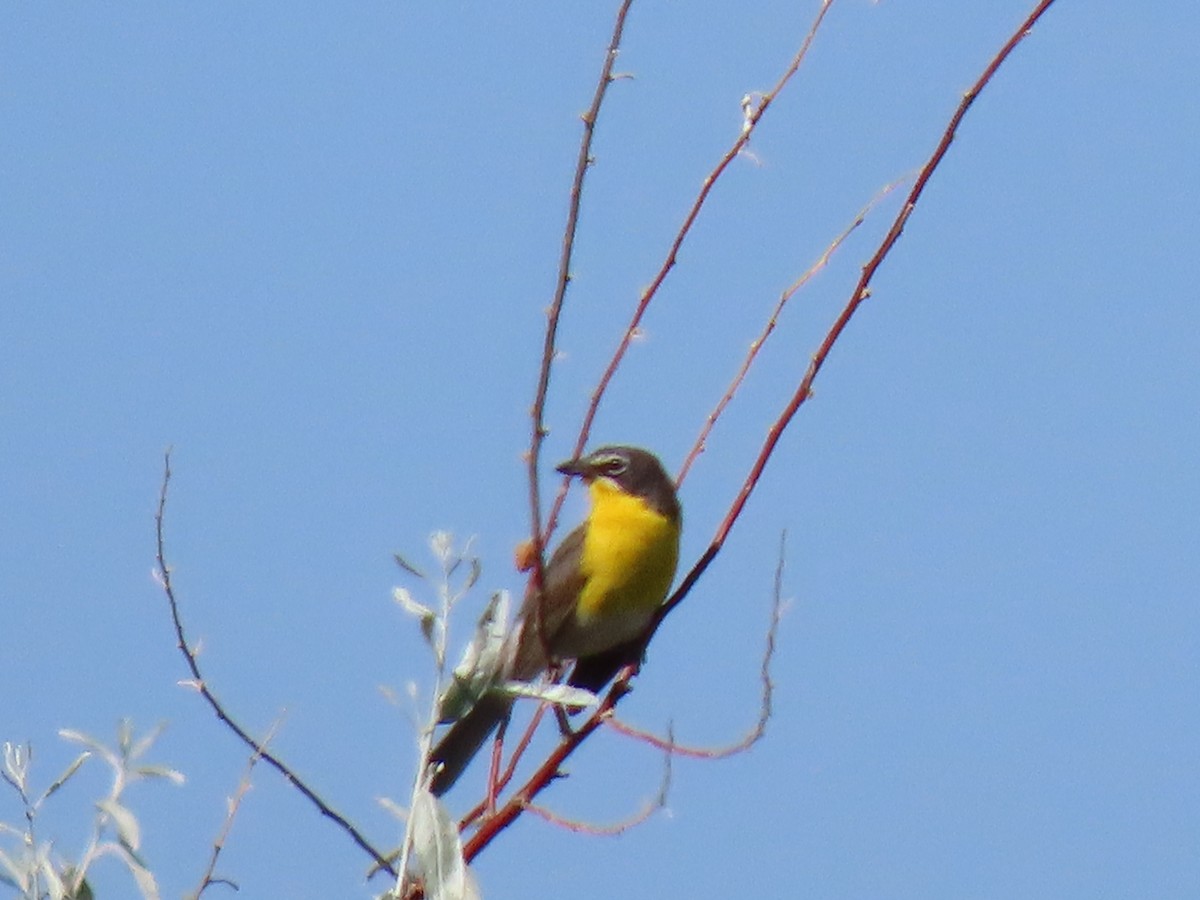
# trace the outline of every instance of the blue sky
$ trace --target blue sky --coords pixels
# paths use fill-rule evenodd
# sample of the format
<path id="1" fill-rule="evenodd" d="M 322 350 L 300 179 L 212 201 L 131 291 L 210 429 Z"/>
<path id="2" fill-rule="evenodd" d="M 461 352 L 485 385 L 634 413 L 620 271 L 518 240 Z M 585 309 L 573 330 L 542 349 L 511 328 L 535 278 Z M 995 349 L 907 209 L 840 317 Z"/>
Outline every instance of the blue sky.
<path id="1" fill-rule="evenodd" d="M 275 749 L 383 847 L 400 835 L 374 798 L 406 796 L 415 753 L 410 726 L 377 688 L 428 679 L 429 662 L 414 628 L 391 603 L 394 550 L 418 560 L 433 529 L 474 537 L 486 590 L 521 587 L 510 553 L 528 529 L 522 450 L 579 128 L 615 12 L 615 4 L 254 4 L 8 7 L 0 16 L 0 582 L 0 738 L 33 743 L 46 782 L 72 757 L 57 728 L 112 735 L 118 718 L 170 723 L 154 755 L 187 773 L 187 786 L 135 789 L 149 859 L 169 897 L 194 886 L 244 762 L 244 751 L 178 681 L 186 675 L 153 577 L 153 514 L 164 448 L 175 448 L 168 540 L 185 617 L 215 690 L 256 731 L 286 713 Z M 504 834 L 476 865 L 486 896 L 639 896 L 975 897 L 1195 896 L 1200 889 L 1200 675 L 1198 397 L 1200 136 L 1195 5 L 1058 2 L 979 101 L 718 560 L 658 637 L 624 716 L 696 744 L 731 741 L 753 722 L 777 544 L 787 529 L 787 609 L 775 662 L 776 708 L 766 740 L 734 761 L 676 763 L 669 813 L 618 839 L 583 838 L 528 819 Z M 924 161 L 959 97 L 1032 5 L 840 1 L 805 66 L 716 191 L 600 412 L 596 440 L 647 445 L 676 467 L 777 297 L 879 188 Z M 614 86 L 601 120 L 548 414 L 548 462 L 568 452 L 589 391 L 704 177 L 737 133 L 742 94 L 773 85 L 806 31 L 815 3 L 634 4 Z M 895 199 L 877 212 L 792 307 L 684 489 L 686 560 L 703 550 L 771 422 L 896 210 Z M 260 769 L 220 867 L 250 897 L 369 896 L 363 855 L 279 779 Z M 602 734 L 546 798 L 558 812 L 602 822 L 623 818 L 656 790 L 661 766 L 654 752 Z M 63 790 L 42 828 L 71 853 L 103 777 L 99 769 Z M 100 868 L 98 896 L 129 896 L 125 875 Z M 0 820 L 20 817 L 4 794 Z"/>

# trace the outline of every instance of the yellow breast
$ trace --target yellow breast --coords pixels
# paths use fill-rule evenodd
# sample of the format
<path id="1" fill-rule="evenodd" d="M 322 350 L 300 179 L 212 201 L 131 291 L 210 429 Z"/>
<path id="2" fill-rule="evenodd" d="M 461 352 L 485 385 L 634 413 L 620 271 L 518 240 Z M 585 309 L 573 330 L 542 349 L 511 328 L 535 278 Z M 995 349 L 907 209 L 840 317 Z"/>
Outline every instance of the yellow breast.
<path id="1" fill-rule="evenodd" d="M 580 632 L 592 636 L 580 655 L 599 652 L 636 637 L 665 598 L 673 580 L 678 559 L 679 523 L 656 511 L 639 498 L 627 494 L 604 479 L 596 479 L 590 486 L 592 506 L 580 563 L 587 580 L 578 600 L 575 617 Z"/>

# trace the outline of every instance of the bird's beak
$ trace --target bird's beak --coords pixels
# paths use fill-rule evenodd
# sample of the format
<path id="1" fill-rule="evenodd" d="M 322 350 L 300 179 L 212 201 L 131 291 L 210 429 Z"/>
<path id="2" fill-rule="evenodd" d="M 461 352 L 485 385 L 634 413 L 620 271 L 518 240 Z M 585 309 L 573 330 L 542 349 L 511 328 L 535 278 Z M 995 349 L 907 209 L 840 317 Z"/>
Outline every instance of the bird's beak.
<path id="1" fill-rule="evenodd" d="M 590 456 L 586 456 L 565 461 L 556 466 L 556 471 L 567 476 L 577 476 L 586 479 L 590 477 L 594 474 L 594 462 Z"/>

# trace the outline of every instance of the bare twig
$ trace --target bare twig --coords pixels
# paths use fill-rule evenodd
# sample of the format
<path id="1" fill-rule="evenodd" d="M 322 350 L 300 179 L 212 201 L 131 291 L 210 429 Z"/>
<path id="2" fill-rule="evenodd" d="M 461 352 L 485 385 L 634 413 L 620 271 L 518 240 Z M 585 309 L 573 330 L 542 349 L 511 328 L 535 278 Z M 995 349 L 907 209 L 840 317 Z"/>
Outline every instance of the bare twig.
<path id="1" fill-rule="evenodd" d="M 622 834 L 646 822 L 656 812 L 666 807 L 671 785 L 673 745 L 670 740 L 672 734 L 668 728 L 668 738 L 664 745 L 663 776 L 656 796 L 647 800 L 637 812 L 625 819 L 611 824 L 603 825 L 563 817 L 540 805 L 534 804 L 527 807 L 528 811 L 550 822 L 573 832 L 599 836 L 614 836 Z"/>
<path id="2" fill-rule="evenodd" d="M 792 397 L 772 425 L 754 463 L 707 548 L 663 607 L 646 635 L 648 640 L 665 616 L 680 603 L 720 551 L 758 481 L 784 430 L 809 396 L 814 379 L 857 308 L 868 295 L 871 279 L 896 243 L 917 202 L 948 149 L 968 108 L 1001 66 L 1055 0 L 1041 0 L 993 58 L 955 110 L 933 154 L 921 168 L 901 210 L 881 244 L 865 266 L 849 300 L 819 346 Z M 477 831 L 463 846 L 468 863 L 505 828 L 533 803 L 533 799 L 556 779 L 562 764 L 609 716 L 629 689 L 628 681 L 637 667 L 630 665 L 623 670 L 591 716 L 572 734 L 565 736 L 523 786 L 516 791 L 495 812 L 479 820 Z M 578 442 L 581 451 L 602 389 L 598 390 Z M 766 104 L 761 104 L 756 111 L 759 119 Z M 549 520 L 551 524 L 558 507 L 557 503 Z M 822 5 L 822 16 L 829 4 L 828 0 Z M 708 183 L 699 203 L 711 187 Z M 644 310 L 640 304 L 638 318 Z"/>
<path id="3" fill-rule="evenodd" d="M 544 546 L 555 527 L 571 479 L 564 477 L 542 530 L 540 515 L 540 496 L 537 475 L 540 446 L 545 434 L 543 415 L 558 322 L 569 276 L 569 264 L 579 206 L 579 195 L 589 159 L 590 145 L 597 116 L 608 84 L 615 77 L 611 74 L 631 0 L 625 0 L 620 7 L 605 63 L 589 113 L 584 116 L 585 131 L 572 188 L 571 204 L 560 263 L 558 286 L 549 314 L 538 388 L 532 413 L 535 426 L 528 460 L 533 541 L 531 590 L 542 584 L 544 577 Z M 744 105 L 745 119 L 738 138 L 706 178 L 700 191 L 670 247 L 667 258 L 649 287 L 644 291 L 633 318 L 594 393 L 574 449 L 574 457 L 582 452 L 601 398 L 623 357 L 651 300 L 675 264 L 678 252 L 696 220 L 714 185 L 733 160 L 745 147 L 766 110 L 799 69 L 833 0 L 824 0 L 798 51 L 774 87 L 754 104 Z M 790 297 L 825 264 L 844 239 L 844 235 L 835 241 L 822 257 L 781 299 L 766 333 L 774 328 L 774 320 Z M 527 730 L 500 782 L 500 790 L 511 778 L 515 765 L 529 740 L 536 721 Z M 541 627 L 543 612 L 540 605 L 536 609 L 537 632 L 545 641 L 545 629 Z M 477 808 L 464 819 L 464 824 L 472 821 L 483 809 Z M 744 370 L 730 389 L 730 397 L 744 376 Z M 847 234 L 860 224 L 861 218 L 847 230 Z M 710 428 L 720 413 L 710 417 Z M 707 434 L 706 430 L 698 441 L 701 445 Z M 748 368 L 756 349 L 746 364 Z"/>
<path id="4" fill-rule="evenodd" d="M 255 754 L 278 772 L 325 816 L 341 828 L 357 846 L 369 855 L 380 869 L 396 874 L 391 864 L 344 815 L 337 812 L 275 755 L 266 750 L 264 743 L 251 736 L 228 712 L 209 687 L 198 665 L 198 652 L 187 641 L 165 551 L 164 523 L 169 484 L 172 473 L 170 462 L 171 452 L 169 448 L 164 455 L 164 471 L 156 514 L 156 558 L 158 567 L 157 576 L 167 598 L 178 647 L 192 676 L 190 683 L 205 700 L 219 720 L 229 728 Z"/>
<path id="5" fill-rule="evenodd" d="M 797 52 L 773 88 L 760 96 L 757 103 L 743 104 L 744 114 L 743 125 L 736 139 L 711 172 L 705 177 L 700 190 L 671 244 L 660 268 L 642 295 L 610 361 L 593 392 L 576 441 L 575 456 L 581 452 L 586 444 L 603 395 L 626 353 L 652 300 L 676 263 L 678 252 L 690 232 L 713 188 L 731 163 L 747 146 L 757 126 L 774 101 L 796 74 L 807 55 L 833 0 L 822 0 L 821 6 Z M 561 505 L 565 490 L 560 492 L 550 516 L 552 523 Z"/>
<path id="6" fill-rule="evenodd" d="M 865 265 L 848 301 L 814 354 L 794 393 L 773 424 L 741 488 L 729 507 L 710 544 L 660 611 L 658 617 L 659 622 L 680 603 L 720 551 L 731 529 L 743 510 L 780 438 L 800 407 L 810 397 L 813 382 L 848 323 L 861 304 L 870 294 L 870 285 L 879 267 L 894 247 L 925 188 L 947 152 L 966 113 L 1003 63 L 1029 32 L 1055 0 L 1041 0 L 992 59 L 977 80 L 965 94 L 950 119 L 933 153 L 919 171 L 902 207 L 880 245 Z"/>
<path id="7" fill-rule="evenodd" d="M 567 220 L 564 229 L 554 296 L 547 313 L 547 322 L 537 388 L 531 412 L 532 429 L 527 461 L 530 497 L 531 537 L 533 543 L 534 585 L 541 586 L 544 574 L 544 544 L 553 528 L 553 516 L 543 532 L 538 477 L 540 450 L 547 432 L 544 421 L 545 404 L 555 352 L 557 330 L 568 285 L 585 177 L 592 162 L 591 147 L 596 124 L 610 84 L 615 80 L 612 71 L 619 51 L 626 19 L 633 0 L 623 0 L 618 10 L 613 30 L 591 104 L 582 117 L 584 127 L 571 186 Z"/>
<path id="8" fill-rule="evenodd" d="M 722 747 L 704 748 L 683 746 L 676 741 L 673 731 L 669 731 L 666 739 L 629 725 L 612 716 L 605 719 L 605 724 L 616 731 L 649 744 L 670 754 L 703 759 L 724 759 L 746 751 L 764 737 L 773 709 L 773 698 L 774 686 L 770 669 L 775 652 L 779 626 L 783 615 L 784 605 L 782 590 L 786 537 L 786 532 L 781 536 L 778 560 L 774 575 L 771 619 L 767 632 L 760 668 L 761 691 L 759 713 L 757 720 L 744 736 L 735 742 Z"/>
<path id="9" fill-rule="evenodd" d="M 849 226 L 845 229 L 829 244 L 818 258 L 800 277 L 784 290 L 760 334 L 751 344 L 740 368 L 734 377 L 725 393 L 709 415 L 697 438 L 682 465 L 676 479 L 676 487 L 681 486 L 694 462 L 704 450 L 708 437 L 716 423 L 740 387 L 763 346 L 774 330 L 784 308 L 793 296 L 827 265 L 833 255 L 845 241 L 864 221 L 873 208 L 905 180 L 900 179 L 885 186 L 861 209 Z"/>
<path id="10" fill-rule="evenodd" d="M 227 813 L 217 837 L 214 841 L 208 865 L 196 890 L 189 896 L 189 900 L 198 900 L 210 886 L 219 884 L 231 887 L 236 891 L 238 886 L 228 879 L 214 877 L 217 862 L 226 843 L 242 801 L 251 786 L 251 777 L 254 767 L 262 756 L 258 751 L 254 751 L 249 758 L 241 779 L 233 795 L 228 801 Z M 278 721 L 269 731 L 263 741 L 264 746 L 268 745 L 278 727 Z"/>
<path id="11" fill-rule="evenodd" d="M 573 733 L 564 737 L 557 747 L 553 750 L 524 785 L 513 794 L 491 815 L 481 820 L 477 831 L 464 845 L 464 856 L 468 863 L 498 834 L 522 813 L 532 802 L 532 798 L 546 788 L 558 775 L 560 766 L 588 736 L 596 730 L 628 689 L 627 681 L 619 679 L 606 694 L 597 710 Z"/>

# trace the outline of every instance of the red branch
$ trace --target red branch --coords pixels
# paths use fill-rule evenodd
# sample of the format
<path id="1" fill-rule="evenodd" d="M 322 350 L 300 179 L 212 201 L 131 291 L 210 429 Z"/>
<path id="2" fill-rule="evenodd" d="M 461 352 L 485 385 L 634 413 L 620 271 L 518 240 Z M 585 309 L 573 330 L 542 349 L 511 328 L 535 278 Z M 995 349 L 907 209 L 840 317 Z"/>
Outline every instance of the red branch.
<path id="1" fill-rule="evenodd" d="M 863 267 L 860 277 L 848 301 L 814 354 L 800 383 L 772 426 L 739 492 L 735 497 L 710 544 L 659 613 L 659 621 L 681 602 L 721 549 L 731 529 L 743 510 L 780 438 L 800 407 L 811 395 L 812 384 L 847 325 L 861 304 L 870 294 L 870 284 L 880 266 L 898 241 L 909 218 L 933 174 L 944 158 L 966 113 L 1000 67 L 1055 0 L 1041 0 L 991 61 L 978 79 L 964 95 L 945 129 L 933 153 L 920 170 L 914 183 L 891 227 L 874 254 Z"/>
<path id="2" fill-rule="evenodd" d="M 591 397 L 574 448 L 573 456 L 579 456 L 587 443 L 594 420 L 603 397 L 636 334 L 651 302 L 677 262 L 677 255 L 717 182 L 736 157 L 745 150 L 755 129 L 767 111 L 801 66 L 833 0 L 822 0 L 821 7 L 796 54 L 773 88 L 761 96 L 758 103 L 745 106 L 743 125 L 738 137 L 702 183 L 702 187 L 672 241 L 663 263 L 649 285 L 642 293 L 633 315 Z M 569 481 L 564 479 L 547 518 L 547 534 L 552 531 L 565 498 Z"/>
<path id="3" fill-rule="evenodd" d="M 592 161 L 591 146 L 598 117 L 609 86 L 613 80 L 612 70 L 618 54 L 626 19 L 632 0 L 623 0 L 619 9 L 600 75 L 590 107 L 582 117 L 584 127 L 571 186 L 567 221 L 564 230 L 554 297 L 547 312 L 547 321 L 537 387 L 531 413 L 532 426 L 531 441 L 527 459 L 533 556 L 533 583 L 540 586 L 543 582 L 544 568 L 544 544 L 553 528 L 553 514 L 545 531 L 542 527 L 538 470 L 541 445 L 547 433 L 544 422 L 544 413 L 556 343 L 556 337 L 567 288 L 571 278 L 570 272 L 574 243 L 580 212 L 584 179 Z"/>
<path id="4" fill-rule="evenodd" d="M 676 488 L 682 485 L 692 465 L 705 448 L 708 437 L 721 415 L 732 401 L 762 348 L 775 329 L 784 308 L 794 295 L 828 264 L 833 255 L 845 241 L 865 220 L 867 215 L 905 179 L 901 179 L 885 186 L 862 208 L 851 223 L 828 245 L 820 256 L 800 277 L 784 290 L 759 336 L 752 342 L 740 368 L 722 397 L 707 418 L 705 423 L 680 469 L 676 479 Z"/>
<path id="5" fill-rule="evenodd" d="M 967 111 L 1001 66 L 1055 0 L 1041 0 L 993 58 L 973 86 L 964 95 L 944 131 L 935 150 L 919 172 L 903 206 L 877 250 L 864 266 L 849 300 L 824 337 L 793 394 L 772 425 L 756 459 L 710 543 L 661 610 L 646 637 L 647 641 L 664 618 L 682 601 L 720 551 L 728 535 L 743 510 L 779 440 L 801 406 L 810 397 L 813 382 L 859 306 L 868 296 L 872 279 L 897 242 L 925 187 L 945 156 Z M 480 819 L 475 833 L 464 844 L 464 857 L 469 863 L 508 825 L 533 805 L 533 799 L 560 776 L 560 766 L 607 719 L 629 689 L 629 679 L 636 668 L 628 665 L 605 695 L 596 711 L 574 732 L 564 737 L 523 786 L 513 793 L 495 812 Z M 606 377 L 596 391 L 577 448 L 581 450 L 600 398 L 653 293 L 674 263 L 674 251 L 683 240 L 679 236 L 659 277 L 646 293 Z M 707 181 L 692 213 L 698 212 L 714 179 L 728 162 L 724 161 Z M 746 120 L 758 120 L 771 94 Z M 680 235 L 685 235 L 695 214 L 690 214 Z M 729 159 L 745 144 L 741 139 Z M 824 0 L 822 16 L 832 0 Z M 559 507 L 557 502 L 549 522 Z"/>

